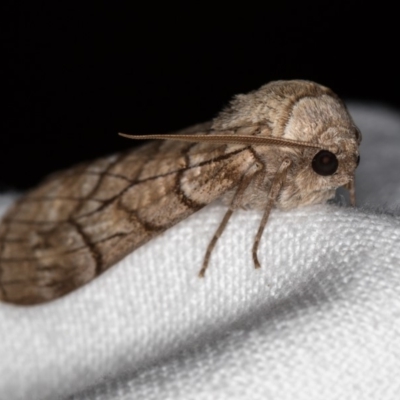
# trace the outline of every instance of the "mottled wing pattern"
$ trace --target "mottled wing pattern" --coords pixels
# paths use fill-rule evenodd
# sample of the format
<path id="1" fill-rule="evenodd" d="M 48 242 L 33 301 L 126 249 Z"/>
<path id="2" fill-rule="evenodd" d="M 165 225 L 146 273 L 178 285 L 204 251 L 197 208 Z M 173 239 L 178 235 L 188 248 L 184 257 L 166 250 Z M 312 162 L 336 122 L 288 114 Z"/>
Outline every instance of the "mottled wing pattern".
<path id="1" fill-rule="evenodd" d="M 142 148 L 77 166 L 69 170 L 52 175 L 44 183 L 21 198 L 5 215 L 0 226 L 0 299 L 20 304 L 35 304 L 59 297 L 90 281 L 126 255 L 152 238 L 182 220 L 236 186 L 241 177 L 253 160 L 251 149 L 245 146 L 235 146 L 158 141 L 150 143 Z"/>

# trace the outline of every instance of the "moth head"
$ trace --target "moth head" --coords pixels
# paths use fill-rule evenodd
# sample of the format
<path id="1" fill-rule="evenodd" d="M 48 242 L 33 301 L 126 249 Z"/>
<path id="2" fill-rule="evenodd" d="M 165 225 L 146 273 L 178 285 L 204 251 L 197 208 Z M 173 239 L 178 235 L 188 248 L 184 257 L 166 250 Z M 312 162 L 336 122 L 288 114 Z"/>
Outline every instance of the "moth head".
<path id="1" fill-rule="evenodd" d="M 334 196 L 335 189 L 345 185 L 350 191 L 354 203 L 354 174 L 360 160 L 359 151 L 361 135 L 342 100 L 328 88 L 313 82 L 298 80 L 272 82 L 255 91 L 235 97 L 230 104 L 213 122 L 213 129 L 235 129 L 246 126 L 261 126 L 259 137 L 265 137 L 266 141 L 275 138 L 281 140 L 283 145 L 280 149 L 274 149 L 274 154 L 267 149 L 256 150 L 264 158 L 266 165 L 271 164 L 271 159 L 276 159 L 272 169 L 276 169 L 283 158 L 289 157 L 293 163 L 288 175 L 288 185 L 284 186 L 281 197 L 288 199 L 292 196 L 289 207 L 321 202 Z M 287 140 L 287 147 L 283 144 Z"/>
<path id="2" fill-rule="evenodd" d="M 361 135 L 347 111 L 343 103 L 333 98 L 327 98 L 316 104 L 312 101 L 307 100 L 297 108 L 293 108 L 293 114 L 283 129 L 282 136 L 288 139 L 295 140 L 299 137 L 305 137 L 308 143 L 317 145 L 318 148 L 296 148 L 284 150 L 293 163 L 293 169 L 290 177 L 292 189 L 281 195 L 289 201 L 289 197 L 293 196 L 292 201 L 286 204 L 291 204 L 296 201 L 296 206 L 303 204 L 310 204 L 322 202 L 334 197 L 336 188 L 343 186 L 350 190 L 350 200 L 354 205 L 355 199 L 354 188 L 355 172 L 360 162 L 359 145 L 361 141 Z"/>

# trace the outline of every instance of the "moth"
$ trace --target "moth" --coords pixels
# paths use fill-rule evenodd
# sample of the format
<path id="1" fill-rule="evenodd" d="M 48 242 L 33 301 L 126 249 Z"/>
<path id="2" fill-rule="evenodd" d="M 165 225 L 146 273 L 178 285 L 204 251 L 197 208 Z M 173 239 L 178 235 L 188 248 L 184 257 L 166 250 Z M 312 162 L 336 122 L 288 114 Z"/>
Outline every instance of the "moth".
<path id="1" fill-rule="evenodd" d="M 355 201 L 354 176 L 360 159 L 359 150 L 361 135 L 342 101 L 330 89 L 309 81 L 293 80 L 271 82 L 252 92 L 235 96 L 229 105 L 214 120 L 180 131 L 175 134 L 140 136 L 120 134 L 131 139 L 153 139 L 141 148 L 78 165 L 68 170 L 56 173 L 18 200 L 5 215 L 0 226 L 0 297 L 3 301 L 26 305 L 41 303 L 60 297 L 89 282 L 132 251 L 215 200 L 220 199 L 227 207 L 227 211 L 219 227 L 210 242 L 199 275 L 204 276 L 212 251 L 234 211 L 239 208 L 259 209 L 264 211 L 252 250 L 255 268 L 261 267 L 257 255 L 258 246 L 272 207 L 287 210 L 302 206 L 324 202 L 334 197 L 336 188 L 344 186 L 349 189 L 352 205 Z"/>

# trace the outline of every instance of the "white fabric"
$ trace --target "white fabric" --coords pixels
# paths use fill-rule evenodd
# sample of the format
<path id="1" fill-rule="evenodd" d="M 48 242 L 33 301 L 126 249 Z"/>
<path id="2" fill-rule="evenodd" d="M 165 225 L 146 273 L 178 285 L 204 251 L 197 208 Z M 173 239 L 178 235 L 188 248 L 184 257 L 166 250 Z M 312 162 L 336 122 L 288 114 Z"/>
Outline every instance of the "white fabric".
<path id="1" fill-rule="evenodd" d="M 259 212 L 239 211 L 233 217 L 212 255 L 210 267 L 204 280 L 196 278 L 206 247 L 225 211 L 222 205 L 209 206 L 134 252 L 89 285 L 59 300 L 31 308 L 0 304 L 0 400 L 41 400 L 61 398 L 109 400 L 136 399 L 305 399 L 398 399 L 400 395 L 400 217 L 397 210 L 400 202 L 400 115 L 379 106 L 354 104 L 350 109 L 363 134 L 360 165 L 357 177 L 358 209 L 330 205 L 313 206 L 288 212 L 273 211 L 262 240 L 259 255 L 263 267 L 259 271 L 253 268 L 251 245 L 261 216 Z M 2 207 L 11 200 L 8 195 L 0 199 Z"/>

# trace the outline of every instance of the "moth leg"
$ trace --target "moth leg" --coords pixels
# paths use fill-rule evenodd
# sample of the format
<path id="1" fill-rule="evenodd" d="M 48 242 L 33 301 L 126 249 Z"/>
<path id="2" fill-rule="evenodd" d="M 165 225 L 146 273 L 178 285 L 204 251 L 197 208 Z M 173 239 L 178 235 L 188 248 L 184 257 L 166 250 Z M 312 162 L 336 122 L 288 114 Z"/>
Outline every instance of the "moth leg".
<path id="1" fill-rule="evenodd" d="M 209 244 L 207 248 L 202 267 L 199 273 L 199 277 L 204 277 L 206 270 L 208 266 L 211 254 L 219 238 L 222 234 L 227 224 L 235 209 L 239 207 L 245 191 L 253 179 L 257 172 L 255 173 L 247 173 L 243 178 L 240 183 L 239 187 L 234 196 L 232 203 L 230 207 L 225 214 L 223 219 Z"/>
<path id="2" fill-rule="evenodd" d="M 349 191 L 350 199 L 350 205 L 354 207 L 356 202 L 355 189 L 355 177 L 352 177 L 354 178 L 345 185 L 345 186 L 348 191 Z"/>
<path id="3" fill-rule="evenodd" d="M 204 258 L 203 265 L 199 273 L 199 277 L 204 277 L 206 269 L 207 269 L 210 257 L 213 250 L 217 241 L 223 232 L 230 218 L 233 213 L 233 209 L 228 209 L 224 216 L 224 217 L 219 226 L 208 246 L 206 253 Z"/>
<path id="4" fill-rule="evenodd" d="M 270 212 L 273 206 L 283 184 L 285 180 L 288 169 L 291 164 L 291 160 L 286 157 L 281 164 L 272 182 L 270 190 L 268 196 L 268 201 L 254 241 L 252 252 L 253 259 L 255 268 L 260 268 L 261 266 L 257 254 L 260 240 L 269 217 Z"/>

